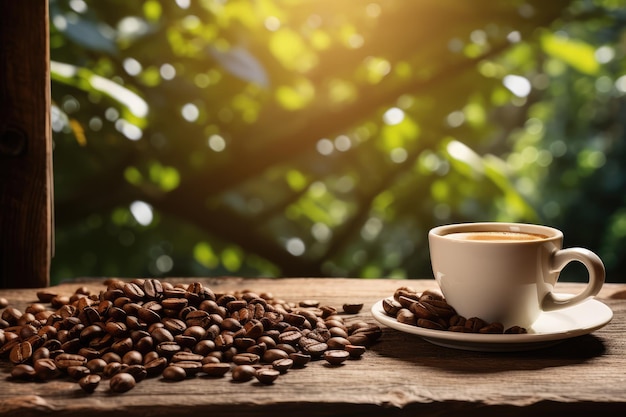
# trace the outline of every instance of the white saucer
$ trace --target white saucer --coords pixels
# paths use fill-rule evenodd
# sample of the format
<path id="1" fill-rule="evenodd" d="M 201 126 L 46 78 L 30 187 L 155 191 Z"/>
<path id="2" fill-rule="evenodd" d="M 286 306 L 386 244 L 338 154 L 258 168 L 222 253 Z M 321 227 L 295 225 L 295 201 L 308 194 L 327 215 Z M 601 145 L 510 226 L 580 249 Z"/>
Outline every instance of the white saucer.
<path id="1" fill-rule="evenodd" d="M 537 349 L 555 344 L 566 339 L 588 334 L 608 324 L 613 316 L 612 309 L 593 298 L 577 305 L 552 312 L 543 312 L 526 334 L 487 334 L 465 333 L 427 329 L 397 322 L 395 318 L 387 315 L 382 307 L 382 299 L 374 304 L 371 311 L 375 319 L 382 324 L 400 331 L 417 335 L 436 345 L 452 348 L 475 351 L 494 352 L 517 351 Z"/>

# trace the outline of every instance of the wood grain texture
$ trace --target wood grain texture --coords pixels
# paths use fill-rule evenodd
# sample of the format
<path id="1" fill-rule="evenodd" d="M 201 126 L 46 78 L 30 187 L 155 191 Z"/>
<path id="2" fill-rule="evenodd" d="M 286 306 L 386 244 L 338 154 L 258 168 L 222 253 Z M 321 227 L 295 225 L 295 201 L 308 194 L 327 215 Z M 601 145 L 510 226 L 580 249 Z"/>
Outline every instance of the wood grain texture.
<path id="1" fill-rule="evenodd" d="M 47 0 L 28 1 L 0 0 L 0 288 L 40 287 L 48 284 L 52 242 L 52 181 L 50 111 L 50 92 Z"/>
<path id="2" fill-rule="evenodd" d="M 626 408 L 626 301 L 622 298 L 626 285 L 606 284 L 598 298 L 614 310 L 614 318 L 610 324 L 592 334 L 564 341 L 554 346 L 535 351 L 506 353 L 485 353 L 457 350 L 435 346 L 415 336 L 384 327 L 382 339 L 367 351 L 362 359 L 349 361 L 340 367 L 329 367 L 321 361 L 313 361 L 304 369 L 288 371 L 271 386 L 262 386 L 254 382 L 234 383 L 229 378 L 215 379 L 198 377 L 177 383 L 168 383 L 159 378 L 146 380 L 125 394 L 110 394 L 105 380 L 93 395 L 84 394 L 72 380 L 60 380 L 44 383 L 20 383 L 9 380 L 10 364 L 2 362 L 0 366 L 0 416 L 101 416 L 117 414 L 129 416 L 214 415 L 242 416 L 275 415 L 322 416 L 340 415 L 385 416 L 416 415 L 425 416 L 478 415 L 482 416 L 519 415 L 622 415 Z M 346 319 L 374 322 L 369 310 L 377 300 L 391 295 L 400 286 L 409 285 L 418 290 L 437 288 L 434 280 L 376 280 L 304 278 L 292 279 L 262 279 L 214 278 L 197 279 L 217 292 L 246 289 L 273 294 L 288 301 L 312 299 L 340 308 L 345 302 L 363 302 L 365 308 L 357 315 Z M 36 300 L 35 290 L 0 290 L 0 295 L 19 308 Z M 55 292 L 69 295 L 80 285 L 76 282 L 53 288 Z M 559 292 L 577 292 L 581 284 L 559 284 Z M 98 280 L 86 284 L 94 293 L 104 288 Z"/>

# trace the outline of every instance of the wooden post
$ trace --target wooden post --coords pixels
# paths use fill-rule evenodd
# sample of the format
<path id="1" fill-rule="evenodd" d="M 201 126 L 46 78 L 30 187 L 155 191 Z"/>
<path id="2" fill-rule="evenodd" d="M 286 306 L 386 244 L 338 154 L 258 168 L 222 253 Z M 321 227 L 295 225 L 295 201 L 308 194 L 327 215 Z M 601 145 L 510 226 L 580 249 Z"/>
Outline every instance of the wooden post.
<path id="1" fill-rule="evenodd" d="M 52 199 L 53 195 L 51 145 L 48 5 L 47 0 L 0 0 L 0 288 L 35 287 L 49 286 L 49 275 L 53 244 Z"/>

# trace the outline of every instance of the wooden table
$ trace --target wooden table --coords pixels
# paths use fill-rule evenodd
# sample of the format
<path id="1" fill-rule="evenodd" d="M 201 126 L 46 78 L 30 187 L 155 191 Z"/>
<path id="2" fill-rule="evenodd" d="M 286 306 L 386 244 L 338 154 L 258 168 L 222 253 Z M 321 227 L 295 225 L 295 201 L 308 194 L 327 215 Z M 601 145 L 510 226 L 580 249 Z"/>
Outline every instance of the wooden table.
<path id="1" fill-rule="evenodd" d="M 606 284 L 598 298 L 613 310 L 615 316 L 608 325 L 590 335 L 580 336 L 540 350 L 506 353 L 487 353 L 459 350 L 435 346 L 417 336 L 384 327 L 381 339 L 359 360 L 352 360 L 339 367 L 330 367 L 322 361 L 311 361 L 305 369 L 292 369 L 271 385 L 261 385 L 255 382 L 233 383 L 230 378 L 212 379 L 198 377 L 171 384 L 159 378 L 145 380 L 125 394 L 110 394 L 105 380 L 94 394 L 84 394 L 75 382 L 68 379 L 55 380 L 45 383 L 12 381 L 9 376 L 12 365 L 7 362 L 0 363 L 0 416 L 100 416 L 117 414 L 125 417 L 140 416 L 207 415 L 247 416 L 267 414 L 289 416 L 371 415 L 382 416 L 417 415 L 421 416 L 476 415 L 484 416 L 545 415 L 622 415 L 626 409 L 626 284 Z M 364 309 L 354 318 L 374 322 L 369 310 L 376 301 L 389 296 L 399 287 L 408 285 L 420 290 L 436 288 L 434 280 L 284 279 L 196 278 L 217 292 L 246 288 L 259 292 L 270 292 L 289 301 L 316 299 L 324 304 L 340 307 L 347 302 L 363 302 Z M 36 290 L 0 290 L 0 297 L 8 298 L 12 305 L 21 308 L 36 300 Z M 55 287 L 54 292 L 71 294 L 78 285 L 74 282 Z M 558 286 L 560 292 L 576 292 L 580 284 L 565 283 Z M 87 285 L 94 293 L 104 288 L 101 281 L 90 281 Z"/>

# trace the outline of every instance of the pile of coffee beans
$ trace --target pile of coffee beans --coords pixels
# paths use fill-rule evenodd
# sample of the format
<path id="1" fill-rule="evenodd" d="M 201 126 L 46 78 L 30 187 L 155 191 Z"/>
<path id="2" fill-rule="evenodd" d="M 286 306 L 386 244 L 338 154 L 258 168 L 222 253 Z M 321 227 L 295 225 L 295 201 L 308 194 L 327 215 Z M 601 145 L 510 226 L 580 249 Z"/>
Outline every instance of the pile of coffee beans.
<path id="1" fill-rule="evenodd" d="M 489 323 L 477 317 L 466 318 L 458 314 L 452 306 L 448 304 L 441 293 L 433 290 L 427 290 L 421 293 L 409 287 L 400 287 L 394 293 L 393 297 L 384 299 L 382 303 L 385 313 L 391 317 L 395 317 L 398 322 L 434 330 L 444 330 L 456 332 L 492 334 L 517 334 L 528 333 L 524 327 L 515 326 L 505 329 L 502 323 L 496 322 Z"/>
<path id="2" fill-rule="evenodd" d="M 40 290 L 37 294 L 39 301 L 28 306 L 23 312 L 4 302 L 0 322 L 0 358 L 7 359 L 14 365 L 11 371 L 12 379 L 45 381 L 57 378 L 73 378 L 85 392 L 94 393 L 103 379 L 109 381 L 109 391 L 117 393 L 126 392 L 146 378 L 160 377 L 172 381 L 180 381 L 199 375 L 217 378 L 230 374 L 233 381 L 243 382 L 255 379 L 262 384 L 272 384 L 282 374 L 293 368 L 304 368 L 310 360 L 324 360 L 331 366 L 338 366 L 351 358 L 360 358 L 369 346 L 381 337 L 381 330 L 377 325 L 357 320 L 349 323 L 345 315 L 358 313 L 364 305 L 357 303 L 345 303 L 342 312 L 313 300 L 306 300 L 296 303 L 281 300 L 268 293 L 258 293 L 248 290 L 217 294 L 201 283 L 174 284 L 153 279 L 138 279 L 130 281 L 112 279 L 105 282 L 105 288 L 96 295 L 83 286 L 70 296 Z"/>

